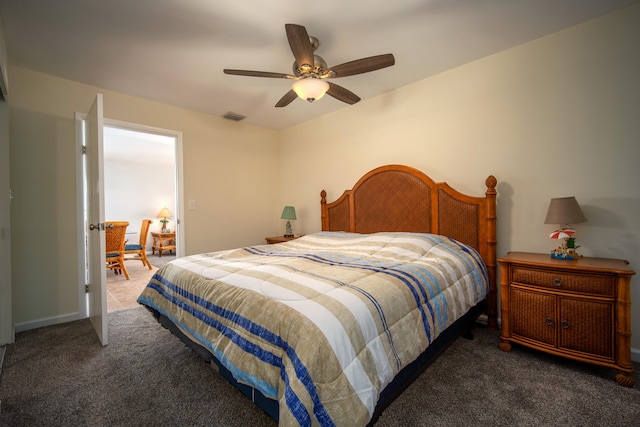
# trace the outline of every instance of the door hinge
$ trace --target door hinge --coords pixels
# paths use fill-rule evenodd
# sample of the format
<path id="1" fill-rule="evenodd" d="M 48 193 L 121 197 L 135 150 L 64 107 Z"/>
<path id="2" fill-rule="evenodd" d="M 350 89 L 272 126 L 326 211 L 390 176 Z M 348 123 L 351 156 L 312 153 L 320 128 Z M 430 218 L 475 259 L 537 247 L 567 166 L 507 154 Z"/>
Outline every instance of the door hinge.
<path id="1" fill-rule="evenodd" d="M 87 154 L 87 147 L 83 145 L 82 148 L 82 154 L 85 155 Z"/>
<path id="2" fill-rule="evenodd" d="M 89 286 L 87 283 L 85 286 L 85 293 L 89 293 Z"/>

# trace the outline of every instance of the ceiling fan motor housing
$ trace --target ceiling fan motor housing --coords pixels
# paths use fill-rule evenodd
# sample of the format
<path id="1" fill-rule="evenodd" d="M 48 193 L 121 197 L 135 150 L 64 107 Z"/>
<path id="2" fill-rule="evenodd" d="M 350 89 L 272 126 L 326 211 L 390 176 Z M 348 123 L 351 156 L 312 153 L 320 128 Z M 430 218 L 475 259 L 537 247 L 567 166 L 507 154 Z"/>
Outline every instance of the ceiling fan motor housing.
<path id="1" fill-rule="evenodd" d="M 313 67 L 309 66 L 312 64 L 304 64 L 301 68 L 295 60 L 293 66 L 293 72 L 296 77 L 299 77 L 310 74 L 314 74 L 321 75 L 327 68 L 327 64 L 325 60 L 320 56 L 314 54 L 314 63 L 315 63 Z"/>

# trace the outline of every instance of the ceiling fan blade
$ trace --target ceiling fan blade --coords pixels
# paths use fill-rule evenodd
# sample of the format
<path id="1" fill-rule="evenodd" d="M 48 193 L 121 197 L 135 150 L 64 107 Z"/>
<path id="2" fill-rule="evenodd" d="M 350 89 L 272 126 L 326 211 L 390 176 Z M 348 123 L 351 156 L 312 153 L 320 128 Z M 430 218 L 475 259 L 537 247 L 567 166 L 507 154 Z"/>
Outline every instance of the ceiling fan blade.
<path id="1" fill-rule="evenodd" d="M 334 71 L 335 75 L 329 77 L 344 77 L 368 72 L 373 71 L 394 65 L 396 60 L 392 54 L 382 54 L 384 55 L 379 55 L 352 61 L 332 67 L 328 72 Z"/>
<path id="2" fill-rule="evenodd" d="M 352 92 L 340 86 L 330 82 L 328 82 L 330 87 L 326 93 L 334 98 L 346 103 L 350 104 L 354 104 L 360 101 L 360 98 Z"/>
<path id="3" fill-rule="evenodd" d="M 279 78 L 288 78 L 292 79 L 296 77 L 288 74 L 271 72 L 257 71 L 244 70 L 228 69 L 223 69 L 225 74 L 235 75 L 256 77 Z"/>
<path id="4" fill-rule="evenodd" d="M 307 64 L 309 65 L 309 70 L 312 70 L 314 66 L 314 55 L 309 36 L 305 27 L 297 24 L 285 24 L 286 33 L 292 52 L 299 67 L 302 67 Z"/>
<path id="5" fill-rule="evenodd" d="M 284 107 L 290 104 L 297 96 L 296 92 L 292 89 L 291 89 L 281 98 L 275 106 L 276 107 Z"/>

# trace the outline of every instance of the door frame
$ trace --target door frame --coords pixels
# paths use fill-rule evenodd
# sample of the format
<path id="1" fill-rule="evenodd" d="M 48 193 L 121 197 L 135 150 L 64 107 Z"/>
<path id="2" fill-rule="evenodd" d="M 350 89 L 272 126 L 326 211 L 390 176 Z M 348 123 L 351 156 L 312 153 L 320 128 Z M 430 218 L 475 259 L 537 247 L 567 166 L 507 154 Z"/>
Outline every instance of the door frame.
<path id="1" fill-rule="evenodd" d="M 0 202 L 0 346 L 15 342 L 15 329 L 13 321 L 12 306 L 11 252 L 11 227 L 10 208 L 12 196 L 10 183 L 9 132 L 9 109 L 8 102 L 0 95 L 0 194 L 2 198 Z M 0 370 L 2 363 L 2 353 L 0 349 Z"/>
<path id="2" fill-rule="evenodd" d="M 176 142 L 175 149 L 175 165 L 176 211 L 174 215 L 176 234 L 176 258 L 184 255 L 184 240 L 186 225 L 183 219 L 184 206 L 183 165 L 183 132 L 129 122 L 104 117 L 104 126 L 117 127 L 134 131 L 161 135 L 175 138 Z M 88 310 L 87 295 L 85 291 L 87 264 L 85 245 L 84 205 L 83 160 L 82 142 L 83 124 L 86 115 L 82 113 L 75 113 L 76 125 L 76 168 L 77 220 L 78 284 L 79 318 L 88 318 Z"/>

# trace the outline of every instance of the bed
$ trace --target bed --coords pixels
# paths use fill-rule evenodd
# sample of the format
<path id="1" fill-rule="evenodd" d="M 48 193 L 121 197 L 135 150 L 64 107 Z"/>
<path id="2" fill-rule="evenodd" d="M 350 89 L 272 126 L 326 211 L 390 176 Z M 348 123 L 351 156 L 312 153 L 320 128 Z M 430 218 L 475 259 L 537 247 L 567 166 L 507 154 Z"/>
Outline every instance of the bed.
<path id="1" fill-rule="evenodd" d="M 488 327 L 496 329 L 496 178 L 488 176 L 484 197 L 464 195 L 443 183 L 436 183 L 420 171 L 404 165 L 386 165 L 370 171 L 338 199 L 328 204 L 326 191 L 321 192 L 322 230 L 284 243 L 248 247 L 184 257 L 165 265 L 155 274 L 138 299 L 164 325 L 207 361 L 213 362 L 223 376 L 282 425 L 366 425 L 374 422 L 387 405 L 457 337 L 465 332 L 481 313 L 486 314 Z"/>

